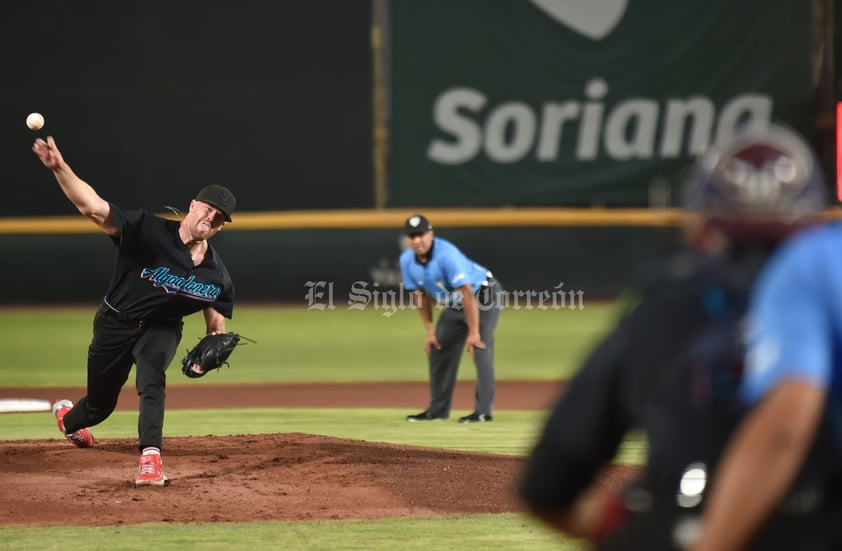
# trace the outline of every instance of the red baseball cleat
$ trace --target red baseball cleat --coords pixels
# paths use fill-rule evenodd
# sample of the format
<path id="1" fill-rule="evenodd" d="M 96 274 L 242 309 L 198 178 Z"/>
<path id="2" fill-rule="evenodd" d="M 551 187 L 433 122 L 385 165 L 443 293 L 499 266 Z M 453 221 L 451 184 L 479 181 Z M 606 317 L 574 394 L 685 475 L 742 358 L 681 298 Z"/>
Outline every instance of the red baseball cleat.
<path id="1" fill-rule="evenodd" d="M 146 448 L 141 456 L 138 475 L 135 481 L 135 486 L 166 486 L 169 482 L 167 476 L 163 473 L 162 462 L 160 451 L 156 448 Z"/>
<path id="2" fill-rule="evenodd" d="M 63 419 L 66 414 L 73 406 L 71 400 L 60 400 L 53 405 L 52 409 L 53 413 L 57 420 L 57 425 L 59 429 L 68 441 L 81 448 L 88 448 L 94 446 L 94 439 L 89 428 L 82 428 L 70 434 L 67 434 L 64 427 Z"/>

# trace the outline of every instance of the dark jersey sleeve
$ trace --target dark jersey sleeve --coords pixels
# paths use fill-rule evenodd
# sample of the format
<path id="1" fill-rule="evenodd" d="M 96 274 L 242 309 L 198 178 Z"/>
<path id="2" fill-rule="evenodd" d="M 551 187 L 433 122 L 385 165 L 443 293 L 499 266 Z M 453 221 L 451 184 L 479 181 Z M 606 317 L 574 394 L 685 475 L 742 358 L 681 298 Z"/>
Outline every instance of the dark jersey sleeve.
<path id="1" fill-rule="evenodd" d="M 119 235 L 111 237 L 112 242 L 121 250 L 126 250 L 131 247 L 136 235 L 136 231 L 141 221 L 148 213 L 143 210 L 125 210 L 109 202 L 110 208 L 110 214 L 114 223 L 119 228 Z"/>
<path id="2" fill-rule="evenodd" d="M 235 294 L 234 287 L 226 266 L 222 261 L 215 249 L 213 251 L 216 264 L 221 273 L 225 283 L 223 292 L 219 297 L 211 306 L 225 317 L 232 320 Z"/>
<path id="3" fill-rule="evenodd" d="M 611 461 L 624 437 L 633 428 L 641 430 L 647 437 L 647 482 L 653 489 L 674 491 L 672 475 L 678 473 L 692 461 L 706 458 L 704 447 L 709 440 L 696 427 L 712 425 L 707 412 L 722 407 L 700 394 L 699 390 L 720 379 L 718 365 L 724 374 L 730 374 L 729 352 L 733 350 L 735 330 L 742 312 L 741 299 L 748 292 L 743 264 L 711 262 L 692 256 L 683 255 L 670 260 L 639 279 L 628 295 L 631 304 L 613 332 L 603 340 L 579 371 L 553 408 L 539 441 L 527 463 L 520 493 L 534 507 L 565 510 L 593 480 L 597 472 Z M 747 271 L 756 270 L 753 258 L 747 258 Z M 735 277 L 744 283 L 732 286 Z"/>
<path id="4" fill-rule="evenodd" d="M 229 298 L 225 297 L 221 297 L 217 301 L 213 303 L 212 307 L 225 317 L 232 320 L 233 314 L 233 288 L 230 293 L 231 297 Z"/>
<path id="5" fill-rule="evenodd" d="M 541 508 L 564 509 L 571 505 L 583 490 L 590 485 L 598 471 L 614 457 L 626 433 L 630 429 L 623 394 L 623 384 L 620 379 L 622 363 L 626 352 L 626 338 L 621 326 L 602 341 L 567 387 L 553 409 L 542 434 L 525 467 L 519 490 L 522 497 L 533 506 Z"/>
<path id="6" fill-rule="evenodd" d="M 626 434 L 638 423 L 640 397 L 638 379 L 648 374 L 661 361 L 663 328 L 678 326 L 668 312 L 682 306 L 671 297 L 673 285 L 664 285 L 663 274 L 648 269 L 635 277 L 635 282 L 624 291 L 621 318 L 614 329 L 599 343 L 559 398 L 529 459 L 522 478 L 520 493 L 525 500 L 536 507 L 561 510 L 570 506 L 593 481 L 597 473 L 613 459 Z"/>

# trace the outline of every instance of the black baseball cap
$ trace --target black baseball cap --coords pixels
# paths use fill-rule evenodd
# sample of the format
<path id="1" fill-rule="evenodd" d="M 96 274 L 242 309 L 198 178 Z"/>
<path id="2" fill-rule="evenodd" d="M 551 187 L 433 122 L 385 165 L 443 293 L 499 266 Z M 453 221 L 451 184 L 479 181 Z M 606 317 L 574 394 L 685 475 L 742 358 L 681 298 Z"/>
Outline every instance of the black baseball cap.
<path id="1" fill-rule="evenodd" d="M 231 222 L 231 215 L 234 211 L 236 206 L 236 199 L 229 189 L 220 185 L 213 184 L 201 189 L 194 199 L 209 204 L 222 212 L 227 222 Z"/>
<path id="2" fill-rule="evenodd" d="M 405 233 L 408 235 L 421 233 L 425 233 L 433 229 L 432 225 L 426 217 L 420 214 L 415 214 L 408 218 L 405 223 Z"/>

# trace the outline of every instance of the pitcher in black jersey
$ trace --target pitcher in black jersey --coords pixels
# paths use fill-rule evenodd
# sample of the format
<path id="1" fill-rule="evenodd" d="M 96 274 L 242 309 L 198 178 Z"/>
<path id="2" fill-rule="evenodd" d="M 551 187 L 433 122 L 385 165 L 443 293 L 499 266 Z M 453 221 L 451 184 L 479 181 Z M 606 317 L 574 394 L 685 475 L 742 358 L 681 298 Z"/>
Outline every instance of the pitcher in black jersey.
<path id="1" fill-rule="evenodd" d="M 145 210 L 125 210 L 105 200 L 87 183 L 78 177 L 64 160 L 52 137 L 36 139 L 33 152 L 53 174 L 67 198 L 110 237 L 118 251 L 111 283 L 93 322 L 93 338 L 88 350 L 87 371 L 87 394 L 74 405 L 68 400 L 60 400 L 52 406 L 59 428 L 70 442 L 81 448 L 92 447 L 95 442 L 89 428 L 104 421 L 115 409 L 121 389 L 128 379 L 132 366 L 136 366 L 135 382 L 139 398 L 138 445 L 141 454 L 139 470 L 135 482 L 136 486 L 164 486 L 169 482 L 162 469 L 161 456 L 165 402 L 166 370 L 176 353 L 182 334 L 183 316 L 203 311 L 208 334 L 225 332 L 225 319 L 232 317 L 234 292 L 230 276 L 218 252 L 207 242 L 229 222 L 236 205 L 235 196 L 225 187 L 213 184 L 204 188 L 190 202 L 188 211 L 180 221 L 164 219 Z"/>

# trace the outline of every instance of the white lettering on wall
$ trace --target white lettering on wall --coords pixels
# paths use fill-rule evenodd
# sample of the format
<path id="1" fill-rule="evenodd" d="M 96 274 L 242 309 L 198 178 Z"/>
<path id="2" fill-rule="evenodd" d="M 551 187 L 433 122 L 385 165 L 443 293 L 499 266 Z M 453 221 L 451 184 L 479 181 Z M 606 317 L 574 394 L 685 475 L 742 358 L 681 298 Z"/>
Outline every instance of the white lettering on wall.
<path id="1" fill-rule="evenodd" d="M 724 103 L 718 113 L 714 101 L 698 94 L 687 98 L 666 98 L 661 102 L 648 98 L 629 98 L 613 104 L 603 103 L 609 88 L 604 80 L 594 77 L 584 85 L 584 101 L 547 102 L 537 108 L 521 101 L 512 101 L 490 106 L 482 91 L 464 87 L 451 88 L 442 92 L 433 104 L 433 122 L 444 135 L 431 140 L 427 152 L 428 158 L 440 164 L 455 165 L 466 163 L 483 154 L 497 164 L 517 163 L 531 154 L 540 162 L 553 162 L 562 155 L 562 138 L 566 136 L 575 138 L 575 147 L 571 154 L 579 161 L 594 160 L 601 154 L 614 160 L 665 158 L 699 154 L 712 144 L 732 137 L 739 125 L 752 121 L 771 121 L 773 102 L 769 96 L 753 94 L 735 96 Z"/>

